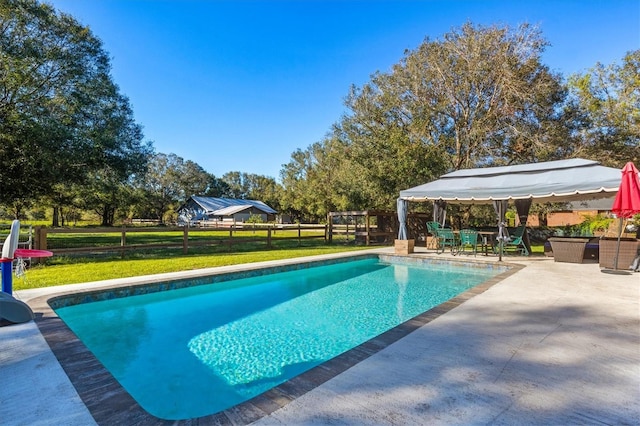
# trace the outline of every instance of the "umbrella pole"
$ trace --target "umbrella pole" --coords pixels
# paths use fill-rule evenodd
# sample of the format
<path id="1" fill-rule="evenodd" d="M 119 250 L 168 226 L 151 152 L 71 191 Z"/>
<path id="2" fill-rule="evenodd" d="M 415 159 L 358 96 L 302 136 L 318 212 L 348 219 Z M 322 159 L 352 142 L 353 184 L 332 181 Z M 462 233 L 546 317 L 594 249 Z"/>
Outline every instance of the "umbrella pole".
<path id="1" fill-rule="evenodd" d="M 504 233 L 504 224 L 501 220 L 499 223 L 498 231 L 499 230 L 498 234 L 499 248 L 499 260 L 497 261 L 501 262 L 502 261 L 503 251 L 503 247 L 504 241 L 503 237 Z"/>
<path id="2" fill-rule="evenodd" d="M 616 253 L 614 259 L 614 270 L 618 270 L 618 261 L 621 238 L 623 226 L 622 227 L 623 222 L 623 218 L 621 216 L 619 219 L 618 237 L 617 240 Z"/>

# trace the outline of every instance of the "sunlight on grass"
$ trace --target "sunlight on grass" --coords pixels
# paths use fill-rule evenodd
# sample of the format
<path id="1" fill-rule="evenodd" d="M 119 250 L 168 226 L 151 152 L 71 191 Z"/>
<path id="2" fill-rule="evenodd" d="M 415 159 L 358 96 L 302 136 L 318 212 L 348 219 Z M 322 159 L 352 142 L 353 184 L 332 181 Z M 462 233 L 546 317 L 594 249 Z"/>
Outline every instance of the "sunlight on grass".
<path id="1" fill-rule="evenodd" d="M 218 254 L 210 254 L 190 256 L 179 256 L 157 259 L 114 259 L 96 262 L 56 264 L 43 266 L 35 266 L 27 271 L 25 278 L 15 278 L 13 284 L 14 290 L 45 287 L 75 283 L 79 283 L 162 273 L 183 271 L 222 266 L 292 258 L 366 249 L 372 247 L 354 246 L 320 246 L 322 247 L 303 248 Z"/>

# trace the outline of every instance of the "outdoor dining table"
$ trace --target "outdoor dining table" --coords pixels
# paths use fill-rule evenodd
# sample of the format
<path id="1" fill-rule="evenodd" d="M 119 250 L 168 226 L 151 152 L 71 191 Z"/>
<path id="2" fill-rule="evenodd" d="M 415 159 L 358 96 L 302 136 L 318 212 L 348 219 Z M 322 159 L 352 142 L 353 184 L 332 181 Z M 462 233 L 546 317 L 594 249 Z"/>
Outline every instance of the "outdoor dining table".
<path id="1" fill-rule="evenodd" d="M 494 239 L 496 235 L 496 232 L 490 231 L 478 231 L 478 234 L 481 240 L 480 243 L 485 256 L 488 256 L 488 248 L 491 247 L 493 252 L 494 243 Z"/>
<path id="2" fill-rule="evenodd" d="M 490 247 L 493 253 L 494 241 L 495 243 L 495 236 L 498 234 L 494 231 L 477 231 L 479 238 L 479 243 L 481 247 L 481 251 L 483 251 L 485 256 L 488 256 L 488 251 Z M 459 235 L 460 231 L 455 229 L 454 234 Z"/>

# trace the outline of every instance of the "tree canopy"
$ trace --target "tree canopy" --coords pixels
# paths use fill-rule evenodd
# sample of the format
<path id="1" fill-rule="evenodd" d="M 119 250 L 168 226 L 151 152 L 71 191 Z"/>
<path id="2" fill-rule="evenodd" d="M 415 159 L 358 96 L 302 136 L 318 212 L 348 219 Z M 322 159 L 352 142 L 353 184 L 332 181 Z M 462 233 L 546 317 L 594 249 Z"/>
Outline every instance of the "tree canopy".
<path id="1" fill-rule="evenodd" d="M 407 145 L 419 144 L 437 149 L 444 157 L 447 170 L 454 170 L 502 162 L 529 161 L 536 158 L 543 148 L 544 124 L 554 119 L 556 110 L 563 100 L 565 93 L 560 76 L 551 73 L 541 61 L 541 56 L 547 43 L 535 27 L 523 25 L 516 29 L 494 26 L 488 27 L 476 26 L 468 23 L 435 41 L 427 39 L 414 51 L 407 51 L 404 58 L 388 73 L 375 73 L 370 82 L 361 89 L 354 88 L 346 103 L 354 113 L 344 121 L 352 128 L 352 139 L 367 138 L 375 144 L 382 138 L 376 137 L 375 131 L 382 128 L 384 139 L 394 139 L 385 133 L 397 128 L 402 136 L 397 142 Z"/>
<path id="2" fill-rule="evenodd" d="M 110 74 L 110 62 L 100 40 L 71 16 L 58 12 L 49 5 L 32 0 L 0 0 L 0 112 L 0 201 L 4 204 L 24 203 L 52 193 L 56 185 L 80 184 L 93 178 L 97 172 L 109 169 L 111 175 L 123 182 L 131 175 L 143 171 L 151 146 L 143 142 L 141 127 L 135 123 L 128 99 L 120 93 Z"/>
<path id="3" fill-rule="evenodd" d="M 537 28 L 526 25 L 515 28 L 495 26 L 483 27 L 468 23 L 436 40 L 426 39 L 417 49 L 405 52 L 404 58 L 388 72 L 376 72 L 364 87 L 352 87 L 346 101 L 349 112 L 336 124 L 332 133 L 323 141 L 308 148 L 306 152 L 296 151 L 291 162 L 283 168 L 283 182 L 287 191 L 305 186 L 322 195 L 331 193 L 343 200 L 342 208 L 393 208 L 399 190 L 431 180 L 447 171 L 465 168 L 554 158 L 561 154 L 557 149 L 570 133 L 562 118 L 562 106 L 566 96 L 566 89 L 560 76 L 553 73 L 541 62 L 541 56 L 547 44 Z M 314 208 L 313 214 L 321 216 L 338 203 L 332 202 L 321 208 Z M 328 169 L 332 179 L 317 171 Z M 350 190 L 357 182 L 357 191 Z"/>
<path id="4" fill-rule="evenodd" d="M 575 137 L 577 140 L 576 155 L 598 159 L 608 165 L 619 166 L 627 161 L 633 161 L 637 163 L 640 159 L 640 49 L 626 54 L 621 64 L 611 64 L 607 66 L 599 63 L 585 74 L 571 76 L 569 83 L 571 94 L 571 106 L 577 111 L 576 115 L 583 121 L 576 131 Z"/>

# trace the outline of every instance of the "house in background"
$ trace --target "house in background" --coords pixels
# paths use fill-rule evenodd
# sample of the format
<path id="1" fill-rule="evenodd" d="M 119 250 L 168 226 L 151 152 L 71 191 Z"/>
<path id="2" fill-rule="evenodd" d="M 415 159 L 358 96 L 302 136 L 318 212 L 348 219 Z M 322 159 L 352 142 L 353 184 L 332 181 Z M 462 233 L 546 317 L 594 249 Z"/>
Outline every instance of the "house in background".
<path id="1" fill-rule="evenodd" d="M 548 214 L 547 221 L 547 226 L 552 227 L 563 226 L 581 224 L 588 216 L 595 216 L 599 214 L 609 214 L 613 204 L 614 198 L 603 198 L 603 199 L 584 201 L 575 201 L 567 203 L 565 210 L 552 212 Z"/>
<path id="2" fill-rule="evenodd" d="M 592 217 L 600 214 L 609 214 L 612 206 L 614 198 L 605 198 L 601 199 L 584 201 L 574 201 L 566 203 L 564 209 L 552 211 L 547 214 L 547 227 L 560 227 L 580 224 L 585 221 L 588 217 Z M 540 226 L 537 214 L 530 214 L 527 220 L 527 226 L 533 227 Z"/>
<path id="3" fill-rule="evenodd" d="M 191 224 L 210 221 L 216 223 L 244 223 L 252 216 L 260 216 L 262 222 L 274 221 L 277 213 L 278 212 L 261 201 L 197 196 L 193 195 L 177 210 L 178 216 L 178 223 L 182 225 Z"/>

